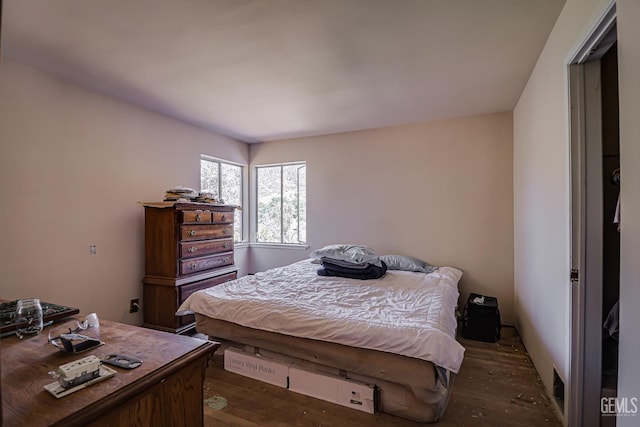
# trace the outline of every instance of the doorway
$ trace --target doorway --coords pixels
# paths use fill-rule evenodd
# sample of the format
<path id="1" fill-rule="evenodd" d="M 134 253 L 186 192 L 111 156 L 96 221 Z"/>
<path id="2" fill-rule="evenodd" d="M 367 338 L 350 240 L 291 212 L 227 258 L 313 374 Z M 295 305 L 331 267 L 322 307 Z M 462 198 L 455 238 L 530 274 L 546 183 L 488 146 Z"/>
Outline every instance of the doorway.
<path id="1" fill-rule="evenodd" d="M 615 397 L 617 388 L 617 304 L 619 293 L 619 275 L 620 243 L 616 218 L 616 208 L 619 202 L 620 168 L 618 103 L 616 11 L 614 3 L 600 21 L 569 66 L 571 113 L 571 163 L 572 237 L 571 253 L 572 271 L 572 309 L 571 376 L 568 410 L 568 424 L 584 426 L 615 426 L 615 417 L 604 417 L 601 421 L 600 405 L 602 397 Z"/>

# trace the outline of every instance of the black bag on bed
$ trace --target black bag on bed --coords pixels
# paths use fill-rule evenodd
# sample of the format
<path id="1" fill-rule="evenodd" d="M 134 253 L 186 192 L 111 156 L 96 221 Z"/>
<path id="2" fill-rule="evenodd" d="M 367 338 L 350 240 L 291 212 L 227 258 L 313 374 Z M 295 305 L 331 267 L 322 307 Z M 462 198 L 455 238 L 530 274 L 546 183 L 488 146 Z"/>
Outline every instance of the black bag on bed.
<path id="1" fill-rule="evenodd" d="M 488 342 L 495 342 L 499 340 L 501 328 L 501 321 L 497 298 L 473 293 L 471 293 L 464 308 L 462 323 L 461 334 L 465 338 Z"/>

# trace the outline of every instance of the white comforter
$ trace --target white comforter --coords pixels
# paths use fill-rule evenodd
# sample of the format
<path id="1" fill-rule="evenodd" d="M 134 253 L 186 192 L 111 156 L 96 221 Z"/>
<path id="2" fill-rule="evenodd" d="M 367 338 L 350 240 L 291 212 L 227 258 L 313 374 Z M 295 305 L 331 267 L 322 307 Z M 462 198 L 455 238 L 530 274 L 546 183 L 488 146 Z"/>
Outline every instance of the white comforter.
<path id="1" fill-rule="evenodd" d="M 456 321 L 454 313 L 458 297 L 457 284 L 463 272 L 451 267 L 443 267 L 429 274 L 389 270 L 383 278 L 375 280 L 361 280 L 319 276 L 315 273 L 319 265 L 306 260 L 291 265 L 266 271 L 194 293 L 179 308 L 178 313 L 193 312 L 252 328 L 346 345 L 395 353 L 426 360 L 457 373 L 462 362 L 464 349 L 455 339 Z"/>

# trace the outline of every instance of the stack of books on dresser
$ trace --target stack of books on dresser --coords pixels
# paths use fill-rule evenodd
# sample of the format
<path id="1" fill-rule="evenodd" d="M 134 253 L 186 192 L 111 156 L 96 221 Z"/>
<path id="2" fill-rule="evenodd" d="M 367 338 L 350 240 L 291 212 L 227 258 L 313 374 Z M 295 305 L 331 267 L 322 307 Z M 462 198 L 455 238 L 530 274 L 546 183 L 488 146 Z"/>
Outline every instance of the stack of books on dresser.
<path id="1" fill-rule="evenodd" d="M 222 204 L 224 203 L 222 199 L 217 199 L 213 193 L 207 192 L 200 192 L 199 196 L 196 199 L 196 201 L 204 203 L 215 203 Z"/>
<path id="2" fill-rule="evenodd" d="M 165 191 L 164 201 L 181 201 L 186 202 L 195 201 L 199 194 L 198 192 L 191 188 L 179 186 Z"/>
<path id="3" fill-rule="evenodd" d="M 179 186 L 165 191 L 164 201 L 185 202 L 194 202 L 218 204 L 224 204 L 223 200 L 219 198 L 216 198 L 214 194 L 209 192 L 198 192 L 191 188 Z"/>

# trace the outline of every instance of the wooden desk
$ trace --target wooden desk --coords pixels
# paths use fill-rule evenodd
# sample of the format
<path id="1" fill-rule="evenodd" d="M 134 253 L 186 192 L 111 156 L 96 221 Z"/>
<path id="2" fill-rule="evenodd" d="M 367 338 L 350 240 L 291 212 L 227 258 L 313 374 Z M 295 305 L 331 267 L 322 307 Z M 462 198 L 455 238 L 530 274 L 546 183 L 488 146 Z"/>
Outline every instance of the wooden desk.
<path id="1" fill-rule="evenodd" d="M 81 354 L 70 354 L 60 351 L 47 342 L 48 327 L 40 335 L 29 339 L 19 340 L 15 335 L 1 340 L 2 391 L 2 406 L 3 426 L 43 426 L 48 425 L 81 426 L 203 426 L 203 381 L 208 358 L 218 346 L 208 341 L 108 321 L 100 319 L 100 338 L 106 344 Z M 48 373 L 63 364 L 93 354 L 99 357 L 113 352 L 137 357 L 144 362 L 140 367 L 131 370 L 112 368 L 118 372 L 115 376 L 59 399 L 44 390 L 43 386 L 55 381 Z"/>

